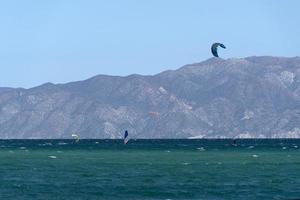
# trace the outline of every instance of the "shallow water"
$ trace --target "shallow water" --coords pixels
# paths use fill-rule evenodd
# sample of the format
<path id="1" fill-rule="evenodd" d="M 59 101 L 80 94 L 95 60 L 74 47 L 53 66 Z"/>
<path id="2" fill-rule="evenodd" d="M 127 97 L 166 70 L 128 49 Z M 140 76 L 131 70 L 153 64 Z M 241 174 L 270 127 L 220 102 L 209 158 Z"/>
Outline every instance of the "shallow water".
<path id="1" fill-rule="evenodd" d="M 81 140 L 77 143 L 71 140 L 0 140 L 0 199 L 131 199 L 217 199 L 295 199 L 300 198 L 300 140 L 237 140 L 237 146 L 232 145 L 232 140 L 131 140 L 124 146 L 121 140 Z"/>

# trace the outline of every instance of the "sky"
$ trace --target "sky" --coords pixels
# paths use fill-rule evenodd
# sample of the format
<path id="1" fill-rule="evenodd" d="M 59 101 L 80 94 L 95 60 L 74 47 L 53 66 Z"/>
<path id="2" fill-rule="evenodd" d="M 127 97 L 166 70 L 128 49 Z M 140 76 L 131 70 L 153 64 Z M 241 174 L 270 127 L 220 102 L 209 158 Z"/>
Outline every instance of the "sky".
<path id="1" fill-rule="evenodd" d="M 11 1 L 0 1 L 0 87 L 21 87 L 28 88 L 37 86 L 46 82 L 61 83 L 86 79 L 99 74 L 118 75 L 123 76 L 134 74 L 152 75 L 165 70 L 176 69 L 186 64 L 200 62 L 211 57 L 210 47 L 213 42 L 222 42 L 227 46 L 226 50 L 220 49 L 219 54 L 224 58 L 271 55 L 291 57 L 300 55 L 300 11 L 300 1 L 268 0 L 228 0 L 224 1 L 196 0 L 153 0 L 149 1 L 129 0 L 49 0 L 42 1 L 36 0 L 9 0 Z"/>

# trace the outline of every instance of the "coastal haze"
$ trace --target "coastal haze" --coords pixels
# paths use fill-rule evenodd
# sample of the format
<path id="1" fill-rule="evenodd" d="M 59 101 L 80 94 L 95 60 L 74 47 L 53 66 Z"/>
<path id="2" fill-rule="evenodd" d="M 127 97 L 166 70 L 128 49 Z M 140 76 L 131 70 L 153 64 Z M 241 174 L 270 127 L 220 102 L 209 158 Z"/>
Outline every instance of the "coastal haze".
<path id="1" fill-rule="evenodd" d="M 186 65 L 176 70 L 165 71 L 152 76 L 132 75 L 124 77 L 116 76 L 99 75 L 83 81 L 60 84 L 47 83 L 40 86 L 28 89 L 18 88 L 0 88 L 0 139 L 18 138 L 22 139 L 39 138 L 43 139 L 70 138 L 73 133 L 79 134 L 81 138 L 122 138 L 124 131 L 128 130 L 131 138 L 300 138 L 300 57 L 248 57 L 227 59 L 212 58 L 202 62 Z"/>

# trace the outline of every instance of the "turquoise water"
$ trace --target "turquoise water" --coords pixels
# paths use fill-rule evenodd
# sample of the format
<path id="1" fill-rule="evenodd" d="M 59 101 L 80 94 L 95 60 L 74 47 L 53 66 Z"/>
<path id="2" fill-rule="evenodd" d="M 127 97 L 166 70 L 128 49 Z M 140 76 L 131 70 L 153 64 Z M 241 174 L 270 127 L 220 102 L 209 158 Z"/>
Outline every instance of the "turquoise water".
<path id="1" fill-rule="evenodd" d="M 127 145 L 123 145 L 121 140 L 81 140 L 77 143 L 71 140 L 0 140 L 0 199 L 109 199 L 126 199 L 130 200 L 141 199 L 201 199 L 205 200 L 210 199 L 216 200 L 221 199 L 300 199 L 300 140 L 238 140 L 236 147 L 231 140 L 130 140 Z"/>

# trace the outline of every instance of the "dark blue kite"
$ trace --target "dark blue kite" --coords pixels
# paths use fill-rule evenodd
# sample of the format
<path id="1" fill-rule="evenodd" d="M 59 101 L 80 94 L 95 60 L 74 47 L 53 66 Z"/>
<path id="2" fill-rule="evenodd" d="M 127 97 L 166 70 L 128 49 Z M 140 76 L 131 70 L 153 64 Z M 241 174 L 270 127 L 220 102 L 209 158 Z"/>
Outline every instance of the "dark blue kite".
<path id="1" fill-rule="evenodd" d="M 225 45 L 221 43 L 213 43 L 213 45 L 211 47 L 211 51 L 214 57 L 219 57 L 218 52 L 217 51 L 219 46 L 225 49 L 226 49 Z"/>

